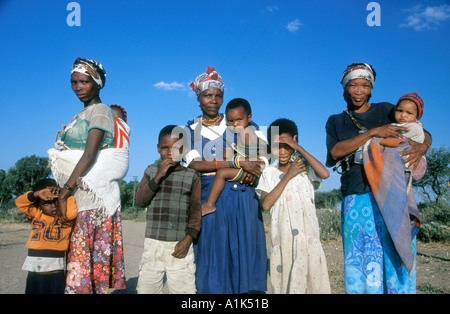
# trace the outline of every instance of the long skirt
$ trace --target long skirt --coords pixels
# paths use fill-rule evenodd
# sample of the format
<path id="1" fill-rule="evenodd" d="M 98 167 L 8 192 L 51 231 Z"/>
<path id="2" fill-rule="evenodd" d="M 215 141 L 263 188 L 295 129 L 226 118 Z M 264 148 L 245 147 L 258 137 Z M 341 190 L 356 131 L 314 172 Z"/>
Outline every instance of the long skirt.
<path id="1" fill-rule="evenodd" d="M 120 289 L 125 289 L 126 285 L 124 265 L 121 216 L 119 211 L 110 217 L 105 217 L 97 208 L 92 210 L 82 211 L 78 213 L 77 221 L 71 236 L 70 248 L 68 258 L 66 285 L 65 293 L 90 294 L 108 294 L 109 288 Z"/>
<path id="2" fill-rule="evenodd" d="M 345 293 L 360 294 L 416 294 L 416 266 L 409 274 L 397 253 L 383 220 L 379 209 L 372 193 L 350 195 L 343 198 L 341 215 L 344 256 L 345 282 Z M 411 243 L 413 253 L 416 257 L 416 240 L 414 236 Z"/>
<path id="3" fill-rule="evenodd" d="M 225 188 L 216 203 L 216 211 L 202 217 L 202 228 L 198 239 L 194 245 L 194 249 L 196 264 L 196 276 L 197 294 L 233 294 L 248 293 L 254 291 L 266 291 L 267 283 L 267 256 L 265 235 L 261 211 L 257 197 L 253 188 L 244 186 L 236 182 L 226 182 Z M 202 184 L 202 202 L 207 199 L 214 177 L 205 176 L 201 178 Z"/>

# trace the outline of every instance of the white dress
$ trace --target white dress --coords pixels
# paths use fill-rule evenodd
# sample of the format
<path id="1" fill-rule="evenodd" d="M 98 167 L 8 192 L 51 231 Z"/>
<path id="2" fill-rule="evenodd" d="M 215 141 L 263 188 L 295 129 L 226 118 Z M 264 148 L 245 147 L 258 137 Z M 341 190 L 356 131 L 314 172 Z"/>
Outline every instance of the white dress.
<path id="1" fill-rule="evenodd" d="M 300 174 L 291 179 L 278 199 L 270 209 L 271 219 L 271 234 L 272 250 L 270 258 L 270 274 L 273 293 L 284 294 L 330 293 L 330 286 L 325 255 L 321 246 L 319 228 L 314 199 L 314 190 L 313 181 L 321 181 L 315 174 L 314 170 L 310 167 L 309 174 L 304 175 Z M 262 174 L 256 191 L 260 197 L 263 192 L 270 193 L 285 174 L 275 166 L 265 168 Z"/>

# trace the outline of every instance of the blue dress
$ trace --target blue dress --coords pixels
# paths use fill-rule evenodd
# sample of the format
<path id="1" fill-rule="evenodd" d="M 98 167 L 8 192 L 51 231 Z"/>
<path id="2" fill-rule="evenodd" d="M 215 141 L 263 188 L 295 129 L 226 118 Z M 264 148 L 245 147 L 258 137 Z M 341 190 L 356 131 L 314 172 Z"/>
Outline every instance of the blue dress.
<path id="1" fill-rule="evenodd" d="M 216 212 L 203 216 L 202 227 L 199 238 L 194 244 L 194 249 L 196 264 L 196 277 L 197 293 L 202 294 L 233 294 L 248 293 L 254 291 L 266 291 L 267 281 L 267 258 L 265 234 L 259 201 L 253 187 L 247 187 L 237 182 L 226 182 L 225 188 L 216 202 Z M 218 133 L 228 140 L 226 132 L 227 129 L 223 118 L 222 124 L 213 128 L 217 133 L 211 132 L 197 120 L 187 122 L 191 134 L 191 143 L 198 153 L 201 149 L 201 156 L 206 159 L 223 158 L 223 149 L 227 144 Z M 202 189 L 202 203 L 206 202 L 214 179 L 214 175 L 203 175 L 201 179 Z"/>

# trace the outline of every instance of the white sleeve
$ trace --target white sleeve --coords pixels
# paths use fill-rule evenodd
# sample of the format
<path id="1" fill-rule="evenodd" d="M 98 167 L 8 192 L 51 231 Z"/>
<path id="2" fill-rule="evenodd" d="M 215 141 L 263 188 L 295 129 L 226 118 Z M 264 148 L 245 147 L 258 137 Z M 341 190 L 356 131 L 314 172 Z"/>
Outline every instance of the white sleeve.
<path id="1" fill-rule="evenodd" d="M 269 185 L 268 171 L 265 170 L 269 168 L 266 168 L 262 173 L 259 179 L 259 181 L 257 186 L 255 189 L 256 193 L 260 199 L 262 196 L 262 192 L 266 192 L 268 193 L 272 190 L 270 186 Z"/>
<path id="2" fill-rule="evenodd" d="M 199 152 L 196 150 L 194 149 L 190 151 L 185 155 L 180 163 L 182 166 L 187 167 L 188 167 L 191 162 L 195 159 L 197 158 L 201 158 L 201 156 Z"/>

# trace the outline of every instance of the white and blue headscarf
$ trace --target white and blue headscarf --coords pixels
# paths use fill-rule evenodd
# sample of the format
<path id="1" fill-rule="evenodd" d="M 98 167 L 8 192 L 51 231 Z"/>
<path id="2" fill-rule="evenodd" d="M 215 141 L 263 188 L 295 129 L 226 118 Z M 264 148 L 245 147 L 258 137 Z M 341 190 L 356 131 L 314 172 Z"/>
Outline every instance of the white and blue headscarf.
<path id="1" fill-rule="evenodd" d="M 77 58 L 74 63 L 72 67 L 71 73 L 78 72 L 87 75 L 91 76 L 94 81 L 100 86 L 100 89 L 104 87 L 106 78 L 106 72 L 102 65 L 98 62 L 94 60 L 89 59 Z"/>

